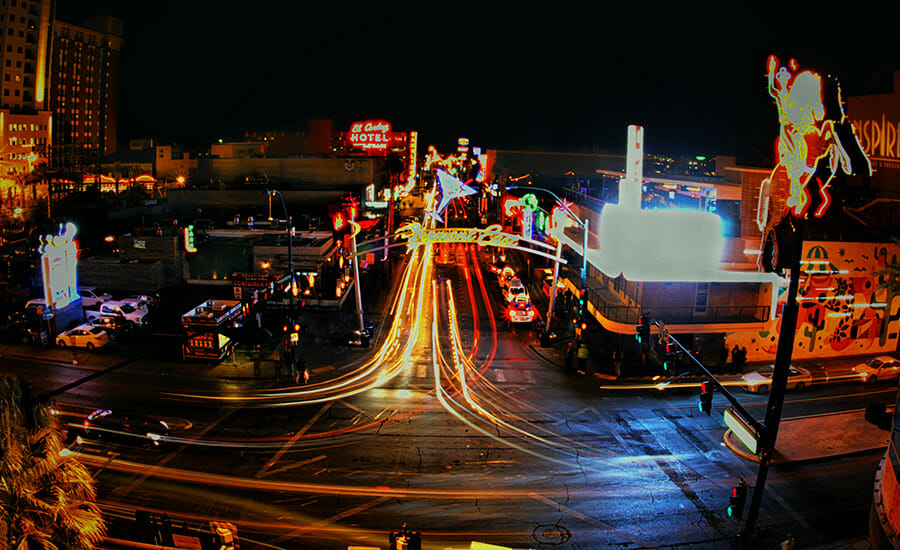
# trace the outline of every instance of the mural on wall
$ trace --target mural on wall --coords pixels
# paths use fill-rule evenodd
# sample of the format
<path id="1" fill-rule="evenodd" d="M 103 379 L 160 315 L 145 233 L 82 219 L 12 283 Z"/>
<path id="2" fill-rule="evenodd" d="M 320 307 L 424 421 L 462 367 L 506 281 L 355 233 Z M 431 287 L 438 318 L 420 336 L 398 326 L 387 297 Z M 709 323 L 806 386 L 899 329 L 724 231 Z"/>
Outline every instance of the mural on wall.
<path id="1" fill-rule="evenodd" d="M 892 244 L 829 242 L 806 242 L 801 267 L 803 274 L 798 291 L 799 313 L 793 353 L 794 360 L 860 354 L 892 353 L 897 350 L 898 338 L 900 331 L 900 289 L 896 282 L 900 273 L 892 273 L 892 265 L 896 267 L 900 256 L 900 246 Z M 780 312 L 787 286 L 780 288 L 778 314 L 767 329 L 754 335 L 743 333 L 728 335 L 728 346 L 741 345 L 747 348 L 749 361 L 774 360 L 781 320 Z"/>

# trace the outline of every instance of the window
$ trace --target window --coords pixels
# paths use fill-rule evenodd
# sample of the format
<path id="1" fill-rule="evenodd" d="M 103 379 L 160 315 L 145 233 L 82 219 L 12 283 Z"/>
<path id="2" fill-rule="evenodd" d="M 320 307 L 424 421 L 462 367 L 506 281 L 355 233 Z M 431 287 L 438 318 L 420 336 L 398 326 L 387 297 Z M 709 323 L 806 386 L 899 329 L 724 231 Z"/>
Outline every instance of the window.
<path id="1" fill-rule="evenodd" d="M 709 287 L 709 283 L 698 283 L 696 287 L 695 308 L 695 312 L 700 313 L 705 313 L 707 310 Z"/>

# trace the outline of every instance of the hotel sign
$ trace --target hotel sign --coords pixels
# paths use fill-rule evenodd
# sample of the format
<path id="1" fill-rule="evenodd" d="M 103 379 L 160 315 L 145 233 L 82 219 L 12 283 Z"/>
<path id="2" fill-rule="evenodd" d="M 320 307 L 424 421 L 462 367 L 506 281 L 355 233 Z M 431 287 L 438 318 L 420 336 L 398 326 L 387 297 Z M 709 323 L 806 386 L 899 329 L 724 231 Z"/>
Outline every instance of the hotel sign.
<path id="1" fill-rule="evenodd" d="M 393 137 L 390 123 L 379 120 L 370 120 L 352 123 L 348 137 L 348 141 L 355 147 L 368 150 L 372 149 L 381 150 L 386 149 Z"/>

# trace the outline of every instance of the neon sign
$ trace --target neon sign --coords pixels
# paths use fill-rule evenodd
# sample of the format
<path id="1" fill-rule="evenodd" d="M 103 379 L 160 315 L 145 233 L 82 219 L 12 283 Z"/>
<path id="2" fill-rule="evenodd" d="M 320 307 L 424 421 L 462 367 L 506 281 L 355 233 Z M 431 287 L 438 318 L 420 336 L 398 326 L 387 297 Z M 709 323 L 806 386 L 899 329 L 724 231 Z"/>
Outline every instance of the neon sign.
<path id="1" fill-rule="evenodd" d="M 195 246 L 194 225 L 189 225 L 184 228 L 184 247 L 187 253 L 195 253 L 199 250 Z"/>
<path id="2" fill-rule="evenodd" d="M 867 173 L 872 171 L 856 135 L 843 110 L 840 88 L 834 79 L 824 79 L 818 74 L 809 70 L 799 71 L 796 60 L 791 59 L 787 67 L 778 67 L 778 58 L 773 55 L 768 57 L 768 88 L 778 107 L 780 128 L 777 144 L 779 159 L 771 174 L 761 185 L 758 204 L 757 225 L 765 236 L 788 215 L 804 219 L 814 199 L 809 187 L 810 182 L 816 183 L 818 201 L 812 216 L 819 217 L 824 215 L 832 201 L 829 188 L 839 168 L 846 174 L 854 173 L 851 159 L 865 158 Z M 828 170 L 819 169 L 819 161 L 827 157 Z"/>
<path id="3" fill-rule="evenodd" d="M 492 225 L 483 229 L 471 228 L 425 229 L 418 221 L 399 227 L 395 233 L 398 237 L 406 239 L 408 248 L 412 248 L 422 244 L 451 243 L 473 243 L 482 246 L 494 246 L 506 248 L 516 247 L 521 237 L 502 232 L 502 226 L 498 224 Z"/>
<path id="4" fill-rule="evenodd" d="M 864 151 L 868 155 L 894 159 L 900 158 L 900 121 L 895 123 L 887 119 L 886 115 L 882 114 L 881 120 L 857 120 L 851 121 L 860 136 Z"/>
<path id="5" fill-rule="evenodd" d="M 41 239 L 41 244 L 38 248 L 41 258 L 42 277 L 44 290 L 44 297 L 48 305 L 56 309 L 65 307 L 80 297 L 77 292 L 77 250 L 74 240 L 77 229 L 73 223 L 69 222 L 64 225 L 60 223 L 60 231 L 58 235 L 47 235 Z"/>
<path id="6" fill-rule="evenodd" d="M 386 149 L 391 139 L 390 133 L 391 127 L 389 122 L 377 120 L 357 122 L 352 124 L 348 139 L 353 146 L 364 149 Z"/>
<path id="7" fill-rule="evenodd" d="M 436 209 L 429 214 L 439 221 L 443 221 L 440 215 L 446 207 L 452 200 L 470 195 L 475 194 L 476 190 L 453 176 L 442 170 L 437 170 L 437 174 L 441 190 L 441 199 Z"/>

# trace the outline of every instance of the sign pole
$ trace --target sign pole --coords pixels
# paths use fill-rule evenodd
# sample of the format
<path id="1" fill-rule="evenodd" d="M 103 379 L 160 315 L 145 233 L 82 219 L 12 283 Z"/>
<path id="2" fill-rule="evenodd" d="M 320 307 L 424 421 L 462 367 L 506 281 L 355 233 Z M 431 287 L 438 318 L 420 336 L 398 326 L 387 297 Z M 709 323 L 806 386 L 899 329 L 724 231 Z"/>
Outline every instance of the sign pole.
<path id="1" fill-rule="evenodd" d="M 557 243 L 556 258 L 554 263 L 553 280 L 550 297 L 549 307 L 547 317 L 547 321 L 545 325 L 545 332 L 549 332 L 551 327 L 557 294 L 557 289 L 560 261 L 562 254 L 562 241 L 560 238 Z"/>
<path id="2" fill-rule="evenodd" d="M 747 521 L 742 531 L 738 533 L 738 540 L 748 543 L 752 538 L 767 478 L 769 464 L 774 454 L 786 391 L 789 371 L 795 337 L 799 308 L 797 300 L 802 253 L 804 220 L 794 220 L 790 267 L 790 278 L 787 297 L 783 311 L 770 391 L 762 433 L 760 439 L 760 457 L 758 474 L 748 512 Z"/>
<path id="3" fill-rule="evenodd" d="M 352 248 L 351 255 L 354 273 L 354 279 L 356 306 L 359 326 L 359 330 L 361 334 L 365 331 L 365 327 L 362 308 L 361 292 L 360 283 L 358 263 L 359 259 L 357 255 L 357 235 L 360 230 L 360 226 L 353 220 L 350 221 L 353 228 L 353 232 L 351 242 Z"/>

